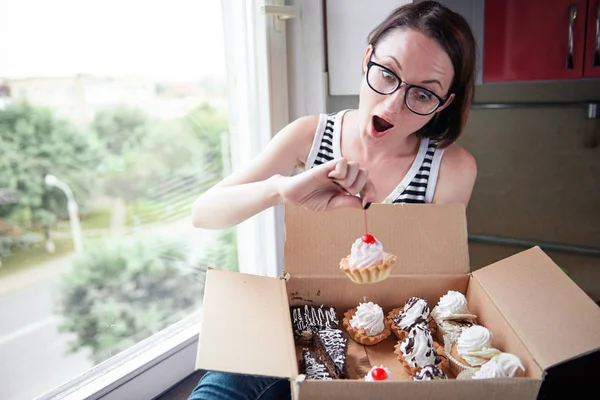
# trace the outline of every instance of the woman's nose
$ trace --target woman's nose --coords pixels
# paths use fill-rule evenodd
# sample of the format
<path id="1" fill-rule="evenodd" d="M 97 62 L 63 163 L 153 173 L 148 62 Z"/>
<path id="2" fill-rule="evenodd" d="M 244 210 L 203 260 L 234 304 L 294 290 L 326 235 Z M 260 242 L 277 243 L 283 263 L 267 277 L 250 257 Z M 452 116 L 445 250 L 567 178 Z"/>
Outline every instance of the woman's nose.
<path id="1" fill-rule="evenodd" d="M 401 112 L 405 106 L 404 98 L 406 94 L 406 86 L 403 81 L 395 92 L 391 94 L 386 96 L 387 97 L 384 101 L 386 108 L 392 112 L 397 113 Z"/>

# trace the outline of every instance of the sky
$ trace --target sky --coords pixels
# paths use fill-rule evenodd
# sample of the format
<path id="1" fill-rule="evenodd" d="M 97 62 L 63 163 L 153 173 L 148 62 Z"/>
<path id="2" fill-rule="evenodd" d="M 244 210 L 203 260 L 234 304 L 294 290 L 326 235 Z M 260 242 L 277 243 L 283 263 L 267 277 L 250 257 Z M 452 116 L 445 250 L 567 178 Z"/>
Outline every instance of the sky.
<path id="1" fill-rule="evenodd" d="M 225 65 L 220 0 L 0 0 L 0 78 L 12 78 L 70 76 L 77 74 L 89 74 L 115 76 L 134 75 L 149 76 L 166 80 L 195 80 L 208 75 L 225 76 Z"/>

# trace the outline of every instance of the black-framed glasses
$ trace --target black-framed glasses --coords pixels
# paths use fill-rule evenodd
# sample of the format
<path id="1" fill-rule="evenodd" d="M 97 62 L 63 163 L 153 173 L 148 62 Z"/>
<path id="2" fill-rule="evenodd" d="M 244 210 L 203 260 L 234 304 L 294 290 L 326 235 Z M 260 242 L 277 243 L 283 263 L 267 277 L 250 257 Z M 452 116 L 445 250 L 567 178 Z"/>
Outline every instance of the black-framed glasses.
<path id="1" fill-rule="evenodd" d="M 404 99 L 405 104 L 409 110 L 416 114 L 424 116 L 431 114 L 444 104 L 447 100 L 437 95 L 433 92 L 425 88 L 419 86 L 406 84 L 393 71 L 377 63 L 373 62 L 370 57 L 367 67 L 367 72 L 366 77 L 367 83 L 372 90 L 382 95 L 390 95 L 398 90 L 404 84 L 406 88 Z"/>

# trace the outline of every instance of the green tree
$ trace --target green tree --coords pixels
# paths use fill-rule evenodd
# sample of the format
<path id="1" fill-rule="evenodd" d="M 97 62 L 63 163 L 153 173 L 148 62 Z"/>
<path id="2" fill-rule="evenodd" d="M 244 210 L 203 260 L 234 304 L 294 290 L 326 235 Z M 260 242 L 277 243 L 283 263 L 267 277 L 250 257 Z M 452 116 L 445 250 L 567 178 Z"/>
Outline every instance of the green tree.
<path id="1" fill-rule="evenodd" d="M 124 105 L 116 105 L 109 108 L 102 110 L 96 114 L 92 123 L 92 128 L 98 136 L 99 140 L 103 143 L 109 154 L 119 157 L 130 150 L 139 148 L 146 138 L 147 138 L 151 122 L 148 117 L 142 110 Z"/>
<path id="2" fill-rule="evenodd" d="M 237 231 L 236 226 L 228 229 L 218 231 L 215 240 L 207 249 L 205 253 L 198 263 L 199 268 L 199 273 L 201 273 L 209 268 L 221 269 L 231 271 L 238 271 L 237 236 Z"/>
<path id="3" fill-rule="evenodd" d="M 0 111 L 0 188 L 11 193 L 15 197 L 15 201 L 5 204 L 0 203 L 0 217 L 27 227 L 32 226 L 43 226 L 48 235 L 48 226 L 54 222 L 58 216 L 66 216 L 66 201 L 63 193 L 46 185 L 44 181 L 45 174 L 53 174 L 70 185 L 79 204 L 83 205 L 88 196 L 92 177 L 96 172 L 96 168 L 102 153 L 98 144 L 91 135 L 78 129 L 68 121 L 57 117 L 48 109 L 23 102 L 14 104 Z"/>
<path id="4" fill-rule="evenodd" d="M 226 110 L 218 109 L 204 103 L 193 110 L 186 116 L 185 120 L 192 132 L 203 144 L 203 152 L 198 156 L 201 156 L 205 165 L 213 165 L 218 176 L 222 177 L 230 167 L 225 164 L 229 159 L 229 148 L 228 115 Z"/>
<path id="5" fill-rule="evenodd" d="M 75 334 L 76 338 L 71 345 L 72 352 L 86 347 L 91 349 L 93 360 L 98 363 L 144 339 L 185 317 L 201 303 L 204 284 L 204 271 L 201 265 L 190 265 L 187 259 L 187 250 L 180 240 L 163 237 L 132 237 L 124 239 L 104 239 L 76 258 L 72 272 L 63 279 L 62 286 L 61 314 L 66 318 L 60 330 Z"/>
<path id="6" fill-rule="evenodd" d="M 137 146 L 124 146 L 118 167 L 114 166 L 105 172 L 105 192 L 112 197 L 124 199 L 128 204 L 135 204 L 141 213 L 147 214 L 144 210 L 156 210 L 160 214 L 162 209 L 181 209 L 185 203 L 185 215 L 189 214 L 189 202 L 223 177 L 228 155 L 227 112 L 204 104 L 184 117 L 170 120 L 152 120 L 144 126 L 147 131 L 144 137 Z M 106 114 L 103 118 L 104 126 L 116 126 L 117 124 L 108 124 Z M 123 125 L 133 126 L 134 122 Z M 93 125 L 99 127 L 99 123 Z M 180 215 L 179 210 L 175 214 Z"/>

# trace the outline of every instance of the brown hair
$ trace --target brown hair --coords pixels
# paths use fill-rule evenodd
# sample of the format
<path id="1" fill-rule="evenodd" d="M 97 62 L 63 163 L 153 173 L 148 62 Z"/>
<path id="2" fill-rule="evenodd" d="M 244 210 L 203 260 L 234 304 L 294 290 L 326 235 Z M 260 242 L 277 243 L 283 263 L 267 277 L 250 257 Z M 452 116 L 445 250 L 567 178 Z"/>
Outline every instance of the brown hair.
<path id="1" fill-rule="evenodd" d="M 474 94 L 475 82 L 475 59 L 476 55 L 475 40 L 468 22 L 459 14 L 452 11 L 434 0 L 404 5 L 396 9 L 368 35 L 368 43 L 375 48 L 379 42 L 396 29 L 411 29 L 419 32 L 437 41 L 446 52 L 451 60 L 454 70 L 454 77 L 448 95 L 454 93 L 455 97 L 451 104 L 445 109 L 438 113 L 422 128 L 415 133 L 419 136 L 433 138 L 439 142 L 439 147 L 443 148 L 448 146 L 456 141 L 464 129 Z"/>

